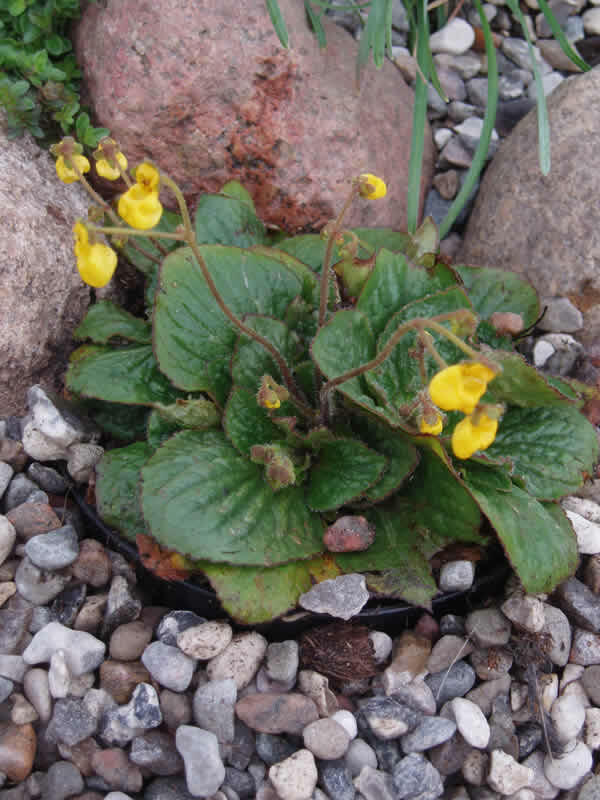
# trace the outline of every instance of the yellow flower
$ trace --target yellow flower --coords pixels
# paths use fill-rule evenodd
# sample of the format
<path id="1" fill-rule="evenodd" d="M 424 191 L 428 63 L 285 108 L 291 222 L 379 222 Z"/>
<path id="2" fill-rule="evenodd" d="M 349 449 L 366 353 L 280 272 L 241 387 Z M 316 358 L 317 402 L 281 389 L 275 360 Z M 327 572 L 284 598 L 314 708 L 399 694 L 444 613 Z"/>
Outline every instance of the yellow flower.
<path id="1" fill-rule="evenodd" d="M 153 228 L 159 221 L 162 215 L 163 208 L 159 200 L 159 193 L 160 175 L 157 169 L 148 163 L 144 162 L 137 167 L 135 171 L 136 183 L 120 197 L 118 204 L 118 213 L 131 227 L 142 230 Z"/>
<path id="2" fill-rule="evenodd" d="M 55 164 L 58 177 L 63 183 L 68 184 L 76 182 L 80 179 L 79 175 L 71 168 L 66 165 L 64 158 L 62 155 L 57 158 L 56 165 Z M 70 157 L 72 161 L 80 171 L 80 173 L 87 173 L 90 169 L 90 164 L 87 158 L 82 155 L 75 154 Z"/>
<path id="3" fill-rule="evenodd" d="M 457 424 L 452 435 L 452 448 L 455 455 L 461 459 L 469 459 L 476 451 L 487 449 L 495 439 L 498 427 L 498 420 L 490 418 L 484 411 L 480 411 L 475 414 L 466 417 Z"/>
<path id="4" fill-rule="evenodd" d="M 359 192 L 362 197 L 369 199 L 378 199 L 384 197 L 387 192 L 387 187 L 385 183 L 381 178 L 369 173 L 359 175 Z"/>
<path id="5" fill-rule="evenodd" d="M 109 246 L 99 243 L 90 244 L 88 232 L 84 225 L 78 222 L 74 226 L 73 231 L 75 238 L 74 250 L 77 258 L 77 267 L 82 280 L 87 284 L 95 288 L 100 288 L 104 286 L 111 280 L 117 265 L 117 254 Z"/>
<path id="6" fill-rule="evenodd" d="M 118 168 L 112 166 L 106 158 L 100 158 L 96 163 L 96 171 L 100 176 L 109 180 L 117 180 L 121 174 Z M 122 170 L 126 170 L 128 165 L 127 159 L 123 153 L 119 151 L 115 154 L 115 158 Z"/>
<path id="7" fill-rule="evenodd" d="M 441 415 L 437 413 L 436 421 L 430 424 L 426 421 L 425 417 L 422 418 L 420 424 L 420 433 L 427 434 L 438 435 L 442 432 L 443 428 L 443 421 Z"/>
<path id="8" fill-rule="evenodd" d="M 470 363 L 466 362 L 448 367 L 435 374 L 429 385 L 429 393 L 434 403 L 443 410 L 458 410 L 471 415 L 487 388 L 487 384 L 497 375 L 494 371 L 482 363 Z"/>

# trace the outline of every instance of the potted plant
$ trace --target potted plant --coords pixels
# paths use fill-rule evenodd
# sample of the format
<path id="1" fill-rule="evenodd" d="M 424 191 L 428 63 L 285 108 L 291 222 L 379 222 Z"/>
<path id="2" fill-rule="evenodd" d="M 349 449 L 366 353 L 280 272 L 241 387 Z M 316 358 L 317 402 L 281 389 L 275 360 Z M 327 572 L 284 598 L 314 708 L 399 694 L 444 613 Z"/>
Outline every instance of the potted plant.
<path id="1" fill-rule="evenodd" d="M 340 215 L 319 234 L 288 235 L 268 230 L 256 216 L 250 195 L 238 183 L 227 183 L 219 194 L 202 196 L 192 220 L 180 189 L 151 163 L 139 165 L 128 178 L 126 159 L 112 140 L 104 140 L 96 153 L 96 170 L 105 177 L 123 177 L 128 187 L 117 203 L 118 216 L 92 190 L 83 174 L 91 167 L 71 138 L 54 147 L 60 179 L 83 181 L 99 204 L 89 221 L 75 223 L 75 251 L 81 276 L 94 287 L 108 283 L 117 265 L 117 255 L 102 237 L 108 237 L 146 276 L 146 318 L 138 318 L 106 300 L 93 305 L 75 333 L 85 343 L 72 354 L 66 385 L 106 429 L 134 440 L 105 454 L 98 468 L 96 491 L 100 517 L 131 540 L 148 535 L 179 577 L 202 571 L 230 616 L 246 624 L 262 623 L 289 611 L 313 584 L 349 573 L 362 573 L 371 592 L 428 607 L 437 591 L 430 564 L 431 556 L 453 542 L 486 545 L 490 539 L 481 523 L 487 518 L 526 592 L 548 592 L 577 569 L 575 534 L 556 500 L 576 489 L 595 465 L 598 447 L 594 429 L 579 410 L 586 397 L 583 385 L 542 375 L 515 352 L 514 335 L 535 322 L 540 311 L 534 288 L 514 274 L 482 267 L 450 266 L 439 256 L 437 231 L 428 219 L 413 236 L 388 230 L 343 229 L 343 217 L 351 202 L 374 202 L 385 193 L 385 183 L 369 173 L 356 177 Z M 174 192 L 179 213 L 164 211 L 158 195 L 164 187 Z"/>

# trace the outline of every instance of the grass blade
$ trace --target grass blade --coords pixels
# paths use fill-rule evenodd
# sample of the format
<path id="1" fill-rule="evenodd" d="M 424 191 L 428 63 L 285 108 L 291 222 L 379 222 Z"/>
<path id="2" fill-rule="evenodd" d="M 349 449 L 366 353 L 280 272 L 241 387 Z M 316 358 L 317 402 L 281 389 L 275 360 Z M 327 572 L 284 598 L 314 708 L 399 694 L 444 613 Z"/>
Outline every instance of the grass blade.
<path id="1" fill-rule="evenodd" d="M 287 28 L 277 0 L 266 0 L 266 4 L 269 15 L 275 30 L 282 46 L 287 49 L 289 46 L 289 40 Z"/>
<path id="2" fill-rule="evenodd" d="M 309 0 L 305 0 L 305 9 L 314 33 L 315 33 L 319 46 L 322 50 L 326 45 L 326 36 L 324 28 L 321 21 L 321 14 L 317 14 L 312 7 Z"/>
<path id="3" fill-rule="evenodd" d="M 538 0 L 539 6 L 544 15 L 555 38 L 559 43 L 563 51 L 574 64 L 584 71 L 588 71 L 591 68 L 583 58 L 576 51 L 566 37 L 558 21 L 545 0 Z"/>
<path id="4" fill-rule="evenodd" d="M 407 228 L 409 233 L 413 234 L 416 230 L 418 222 L 422 165 L 427 108 L 429 69 L 431 55 L 429 49 L 429 30 L 426 5 L 428 0 L 419 0 L 417 8 L 417 47 L 416 58 L 420 68 L 416 76 L 409 168 L 407 208 Z"/>
<path id="5" fill-rule="evenodd" d="M 474 0 L 480 18 L 485 41 L 488 69 L 488 93 L 487 104 L 481 136 L 470 167 L 460 190 L 442 223 L 439 230 L 440 239 L 446 236 L 467 201 L 472 190 L 485 164 L 495 122 L 498 96 L 498 72 L 495 48 L 490 27 L 482 6 L 480 0 Z"/>

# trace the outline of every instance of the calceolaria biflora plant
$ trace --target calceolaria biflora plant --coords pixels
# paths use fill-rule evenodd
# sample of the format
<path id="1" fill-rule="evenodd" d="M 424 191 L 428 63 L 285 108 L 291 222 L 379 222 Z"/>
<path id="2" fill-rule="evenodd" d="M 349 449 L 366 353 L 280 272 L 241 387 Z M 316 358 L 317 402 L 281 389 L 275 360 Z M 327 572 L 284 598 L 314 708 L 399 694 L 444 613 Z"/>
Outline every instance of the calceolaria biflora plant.
<path id="1" fill-rule="evenodd" d="M 343 218 L 351 203 L 375 202 L 386 193 L 384 181 L 367 173 L 354 178 L 341 213 L 319 235 L 270 233 L 256 216 L 250 195 L 233 181 L 218 194 L 202 196 L 192 220 L 180 189 L 154 165 L 144 162 L 128 174 L 126 159 L 114 142 L 105 139 L 96 153 L 98 171 L 106 177 L 123 177 L 127 188 L 112 210 L 89 188 L 100 208 L 75 223 L 75 253 L 80 274 L 93 287 L 107 284 L 116 269 L 116 247 L 147 276 L 147 319 L 141 319 L 105 300 L 93 305 L 75 333 L 84 343 L 72 356 L 66 384 L 111 435 L 132 442 L 107 452 L 99 466 L 96 491 L 100 516 L 130 539 L 149 535 L 177 570 L 203 572 L 232 617 L 254 624 L 287 612 L 314 583 L 346 573 L 362 572 L 372 593 L 428 606 L 436 590 L 429 562 L 433 555 L 452 543 L 488 544 L 493 530 L 527 592 L 548 592 L 577 568 L 576 539 L 556 499 L 577 489 L 598 458 L 595 431 L 579 410 L 585 387 L 541 375 L 514 350 L 512 334 L 533 324 L 540 313 L 535 291 L 518 276 L 492 269 L 447 265 L 438 255 L 437 231 L 427 219 L 413 237 L 385 229 L 344 229 Z M 71 139 L 54 147 L 59 178 L 86 182 L 89 164 Z M 180 212 L 164 211 L 159 197 L 166 188 L 174 193 Z"/>

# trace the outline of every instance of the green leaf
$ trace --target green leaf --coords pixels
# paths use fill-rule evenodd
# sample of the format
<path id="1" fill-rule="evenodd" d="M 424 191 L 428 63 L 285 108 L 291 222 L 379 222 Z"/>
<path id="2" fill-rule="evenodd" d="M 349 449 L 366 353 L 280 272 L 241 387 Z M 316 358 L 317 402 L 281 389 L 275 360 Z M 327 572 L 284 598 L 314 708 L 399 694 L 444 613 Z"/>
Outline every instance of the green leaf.
<path id="1" fill-rule="evenodd" d="M 153 451 L 159 447 L 162 443 L 175 433 L 181 431 L 181 426 L 173 422 L 168 420 L 154 409 L 148 415 L 146 432 L 147 440 Z"/>
<path id="2" fill-rule="evenodd" d="M 374 251 L 383 248 L 395 252 L 403 252 L 409 243 L 410 239 L 408 234 L 395 231 L 391 229 L 381 228 L 355 228 L 351 230 L 359 239 L 362 245 L 367 245 L 366 253 L 358 252 L 359 257 L 365 257 L 369 255 Z"/>
<path id="3" fill-rule="evenodd" d="M 92 397 L 110 402 L 134 405 L 152 406 L 156 403 L 170 404 L 174 402 L 179 393 L 159 370 L 150 345 L 138 345 L 116 349 L 108 346 L 84 345 L 73 353 L 66 378 L 67 387 L 72 391 L 85 397 Z"/>
<path id="4" fill-rule="evenodd" d="M 158 268 L 164 257 L 158 245 L 168 252 L 182 247 L 182 242 L 170 239 L 159 239 L 153 240 L 130 237 L 123 248 L 124 255 L 137 269 L 155 280 L 158 272 Z M 165 209 L 158 224 L 153 230 L 173 233 L 182 222 L 181 215 Z M 106 224 L 110 226 L 111 222 L 107 219 Z"/>
<path id="5" fill-rule="evenodd" d="M 318 332 L 311 345 L 312 356 L 318 368 L 327 379 L 332 379 L 368 362 L 375 357 L 375 340 L 367 316 L 359 311 L 343 310 L 335 313 Z M 398 415 L 381 406 L 367 393 L 363 376 L 357 376 L 346 381 L 336 387 L 337 391 L 357 404 L 381 416 L 393 426 L 399 427 Z"/>
<path id="6" fill-rule="evenodd" d="M 365 494 L 367 500 L 374 503 L 380 502 L 398 490 L 412 474 L 418 465 L 420 457 L 419 452 L 409 438 L 399 431 L 393 431 L 373 418 L 362 417 L 353 420 L 353 426 L 360 435 L 362 440 L 386 457 L 387 461 L 386 469 L 381 477 Z"/>
<path id="7" fill-rule="evenodd" d="M 375 573 L 366 573 L 365 576 L 368 590 L 389 599 L 400 599 L 415 606 L 431 609 L 431 601 L 438 591 L 436 582 L 427 563 L 424 559 L 417 559 L 413 559 L 413 563 L 409 561 L 401 566 Z M 409 560 L 412 555 L 409 550 Z"/>
<path id="8" fill-rule="evenodd" d="M 229 180 L 221 189 L 221 194 L 234 198 L 239 201 L 244 203 L 249 207 L 253 214 L 256 214 L 256 211 L 253 199 L 248 190 L 239 182 L 235 180 Z"/>
<path id="9" fill-rule="evenodd" d="M 549 407 L 564 406 L 570 404 L 570 397 L 562 394 L 560 389 L 553 386 L 533 367 L 527 364 L 521 356 L 515 353 L 508 353 L 500 351 L 491 351 L 490 358 L 502 366 L 502 370 L 490 383 L 483 399 L 486 402 L 504 402 L 510 405 L 522 407 Z"/>
<path id="10" fill-rule="evenodd" d="M 233 383 L 241 386 L 256 394 L 263 374 L 270 375 L 277 383 L 282 383 L 282 377 L 276 362 L 266 349 L 260 343 L 240 333 L 231 361 L 231 372 Z M 244 317 L 244 323 L 272 343 L 290 366 L 295 363 L 298 352 L 297 345 L 290 331 L 283 322 L 272 318 L 252 315 Z"/>
<path id="11" fill-rule="evenodd" d="M 237 246 L 244 248 L 259 244 L 266 244 L 267 236 L 263 223 L 258 219 L 247 202 L 225 194 L 201 195 L 194 217 L 194 224 L 197 241 L 201 244 L 217 244 Z"/>
<path id="12" fill-rule="evenodd" d="M 234 446 L 241 454 L 249 457 L 252 445 L 273 443 L 285 439 L 285 432 L 273 422 L 267 411 L 259 406 L 256 399 L 256 393 L 241 387 L 234 387 L 230 395 L 224 412 L 223 421 L 224 430 L 228 438 Z"/>
<path id="13" fill-rule="evenodd" d="M 382 475 L 388 462 L 385 456 L 372 450 L 359 441 L 351 439 L 338 439 L 332 442 L 323 444 L 311 468 L 309 484 L 307 489 L 306 498 L 308 504 L 313 510 L 322 511 L 338 508 L 365 493 Z"/>
<path id="14" fill-rule="evenodd" d="M 174 403 L 166 405 L 158 403 L 154 404 L 155 410 L 166 420 L 181 427 L 196 430 L 204 430 L 220 425 L 220 415 L 214 403 L 203 396 L 197 397 L 177 398 Z"/>
<path id="15" fill-rule="evenodd" d="M 136 534 L 145 532 L 146 525 L 141 512 L 140 499 L 140 474 L 142 466 L 148 461 L 153 451 L 152 447 L 145 442 L 137 442 L 126 447 L 106 452 L 96 469 L 97 478 L 95 491 L 98 513 L 108 525 L 120 531 L 128 540 L 135 541 Z"/>
<path id="16" fill-rule="evenodd" d="M 136 406 L 130 406 L 93 399 L 86 399 L 81 401 L 86 412 L 102 430 L 112 437 L 124 442 L 133 441 L 144 437 L 146 430 L 147 411 Z"/>
<path id="17" fill-rule="evenodd" d="M 221 406 L 225 403 L 231 384 L 229 365 L 239 333 L 219 308 L 189 248 L 182 248 L 166 257 L 160 275 L 160 289 L 156 294 L 154 324 L 155 351 L 161 368 L 174 384 L 188 391 L 207 391 Z M 288 306 L 301 290 L 300 282 L 290 271 L 273 259 L 237 248 L 214 246 L 199 247 L 208 269 L 224 302 L 238 317 L 253 313 L 282 319 Z"/>
<path id="18" fill-rule="evenodd" d="M 495 312 L 513 312 L 521 315 L 525 328 L 533 325 L 540 315 L 540 307 L 537 293 L 529 281 L 510 271 L 484 267 L 476 267 L 464 265 L 453 265 L 464 284 L 474 308 L 483 319 L 487 319 Z"/>
<path id="19" fill-rule="evenodd" d="M 267 9 L 272 23 L 282 46 L 287 49 L 289 45 L 289 40 L 286 25 L 280 9 L 277 0 L 266 0 Z"/>
<path id="20" fill-rule="evenodd" d="M 370 389 L 380 397 L 384 397 L 391 410 L 412 401 L 418 392 L 425 388 L 422 380 L 419 362 L 413 352 L 416 346 L 417 334 L 410 330 L 402 337 L 389 356 L 381 365 L 365 374 L 365 380 Z M 461 309 L 472 309 L 464 290 L 455 286 L 447 290 L 407 304 L 401 311 L 392 316 L 378 340 L 378 352 L 380 352 L 400 325 L 414 318 L 427 318 Z M 456 363 L 464 358 L 464 354 L 451 342 L 441 334 L 430 331 L 433 343 L 441 357 L 448 363 Z M 424 353 L 426 384 L 439 370 L 439 366 L 428 353 Z M 446 328 L 451 329 L 451 322 L 442 323 Z"/>
<path id="21" fill-rule="evenodd" d="M 262 468 L 239 455 L 221 432 L 201 432 L 184 431 L 172 437 L 159 448 L 142 471 L 142 502 L 143 512 L 152 534 L 160 544 L 195 559 L 249 566 L 270 566 L 299 559 L 307 559 L 321 552 L 323 531 L 319 517 L 308 510 L 304 501 L 302 487 L 292 487 L 273 492 L 264 479 Z"/>
<path id="22" fill-rule="evenodd" d="M 585 473 L 591 473 L 598 457 L 598 444 L 594 428 L 578 410 L 572 407 L 554 408 L 513 408 L 508 409 L 501 421 L 495 441 L 486 452 L 493 458 L 507 458 L 513 465 L 513 474 L 521 479 L 527 492 L 540 499 L 555 499 L 574 492 L 581 486 Z"/>
<path id="23" fill-rule="evenodd" d="M 285 239 L 277 243 L 276 249 L 281 250 L 293 256 L 308 266 L 314 271 L 320 274 L 325 255 L 327 243 L 320 235 L 314 234 L 304 234 Z M 332 265 L 339 260 L 339 249 L 334 245 L 332 253 Z"/>
<path id="24" fill-rule="evenodd" d="M 409 170 L 407 205 L 407 227 L 409 233 L 414 233 L 417 228 L 421 193 L 421 178 L 427 114 L 429 73 L 431 62 L 431 56 L 429 42 L 429 26 L 426 0 L 417 0 L 417 21 L 416 60 L 419 67 L 416 78 L 412 123 Z"/>
<path id="25" fill-rule="evenodd" d="M 515 485 L 509 491 L 495 470 L 489 469 L 470 461 L 462 472 L 466 484 L 480 507 L 492 524 L 517 575 L 527 593 L 551 592 L 563 581 L 573 574 L 577 566 L 578 558 L 576 538 L 569 522 L 559 506 L 553 503 L 543 504 Z"/>
<path id="26" fill-rule="evenodd" d="M 74 332 L 74 336 L 81 340 L 88 339 L 98 344 L 107 344 L 111 338 L 118 337 L 142 344 L 150 343 L 152 338 L 151 323 L 136 317 L 108 300 L 100 300 L 95 305 L 91 306 L 83 320 Z"/>
<path id="27" fill-rule="evenodd" d="M 402 253 L 395 253 L 382 249 L 377 256 L 375 267 L 367 281 L 357 303 L 356 308 L 367 315 L 376 337 L 381 333 L 392 315 L 408 303 L 457 284 L 457 279 L 452 269 L 439 262 L 431 269 L 411 264 Z"/>
<path id="28" fill-rule="evenodd" d="M 264 246 L 258 245 L 251 248 L 252 252 L 257 253 L 278 261 L 297 276 L 302 283 L 302 289 L 301 296 L 306 302 L 318 307 L 319 297 L 319 282 L 313 271 L 305 264 L 295 257 L 281 250 Z"/>
<path id="29" fill-rule="evenodd" d="M 238 567 L 221 564 L 209 564 L 205 562 L 201 565 L 225 610 L 240 624 L 254 625 L 270 621 L 296 608 L 300 595 L 310 590 L 314 582 L 334 578 L 339 575 L 339 570 L 331 559 L 326 556 L 269 568 Z"/>

